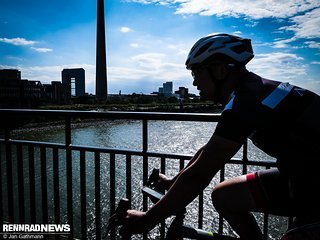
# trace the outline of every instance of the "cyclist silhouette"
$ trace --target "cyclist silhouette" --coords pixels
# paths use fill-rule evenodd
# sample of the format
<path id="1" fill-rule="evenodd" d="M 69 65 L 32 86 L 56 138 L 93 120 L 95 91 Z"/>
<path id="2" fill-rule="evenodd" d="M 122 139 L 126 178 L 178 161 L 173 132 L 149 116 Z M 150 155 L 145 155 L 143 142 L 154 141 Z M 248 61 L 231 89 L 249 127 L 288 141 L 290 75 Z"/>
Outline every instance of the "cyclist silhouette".
<path id="1" fill-rule="evenodd" d="M 320 108 L 320 97 L 311 91 L 286 83 L 265 79 L 247 70 L 246 65 L 254 56 L 250 40 L 227 34 L 217 34 L 204 37 L 195 43 L 187 57 L 186 68 L 191 71 L 194 80 L 193 84 L 200 92 L 200 96 L 225 106 L 217 126 L 211 138 L 206 145 L 199 150 L 188 164 L 178 175 L 173 178 L 162 175 L 159 184 L 169 190 L 162 199 L 145 213 L 134 210 L 127 210 L 126 225 L 131 233 L 140 233 L 152 229 L 156 224 L 187 205 L 202 192 L 216 174 L 239 150 L 248 137 L 254 144 L 268 154 L 277 159 L 277 168 L 259 171 L 227 180 L 215 186 L 212 193 L 212 201 L 215 208 L 228 222 L 241 238 L 258 240 L 263 238 L 261 231 L 254 217 L 251 212 L 263 212 L 277 215 L 297 217 L 298 221 L 309 222 L 319 221 L 320 211 L 320 198 L 317 192 L 320 187 L 317 164 L 319 158 L 320 140 L 319 136 Z"/>

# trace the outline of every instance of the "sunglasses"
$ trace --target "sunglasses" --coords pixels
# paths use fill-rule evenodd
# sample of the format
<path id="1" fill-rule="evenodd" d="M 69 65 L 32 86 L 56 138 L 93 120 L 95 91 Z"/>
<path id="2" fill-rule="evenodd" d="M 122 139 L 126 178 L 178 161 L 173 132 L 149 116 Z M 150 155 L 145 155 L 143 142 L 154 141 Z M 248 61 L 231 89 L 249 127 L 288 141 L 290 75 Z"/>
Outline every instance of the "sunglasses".
<path id="1" fill-rule="evenodd" d="M 196 77 L 196 75 L 199 75 L 201 71 L 202 71 L 208 67 L 199 67 L 201 68 L 192 69 L 191 71 L 191 75 L 193 78 L 194 80 Z"/>

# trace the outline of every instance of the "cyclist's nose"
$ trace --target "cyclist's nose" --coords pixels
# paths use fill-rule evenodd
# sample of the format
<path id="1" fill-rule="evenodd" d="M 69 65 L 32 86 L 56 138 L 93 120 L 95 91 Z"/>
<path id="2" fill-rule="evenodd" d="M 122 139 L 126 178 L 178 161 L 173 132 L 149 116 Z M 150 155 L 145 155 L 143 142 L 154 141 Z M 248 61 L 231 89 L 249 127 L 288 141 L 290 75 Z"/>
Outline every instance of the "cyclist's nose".
<path id="1" fill-rule="evenodd" d="M 196 79 L 196 77 L 195 79 L 194 77 L 193 86 L 197 86 L 198 82 Z"/>

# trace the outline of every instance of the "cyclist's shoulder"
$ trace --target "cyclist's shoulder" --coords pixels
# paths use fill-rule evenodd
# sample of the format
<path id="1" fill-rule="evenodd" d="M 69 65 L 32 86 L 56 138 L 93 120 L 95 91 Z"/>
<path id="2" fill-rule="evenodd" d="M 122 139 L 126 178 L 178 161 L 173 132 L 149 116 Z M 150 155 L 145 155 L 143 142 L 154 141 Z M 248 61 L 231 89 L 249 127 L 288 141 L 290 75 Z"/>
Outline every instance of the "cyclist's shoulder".
<path id="1" fill-rule="evenodd" d="M 243 102 L 246 104 L 257 102 L 274 89 L 275 89 L 280 82 L 278 81 L 267 79 L 260 76 L 252 72 L 248 71 L 247 70 L 240 78 L 235 88 L 234 94 L 238 101 Z"/>
<path id="2" fill-rule="evenodd" d="M 307 105 L 315 100 L 320 100 L 320 96 L 310 90 L 300 86 L 292 84 L 291 82 L 287 82 L 269 79 L 260 76 L 252 72 L 247 71 L 242 77 L 234 92 L 235 97 L 236 97 L 238 102 L 246 104 L 259 103 L 263 102 L 263 100 L 268 99 L 268 103 L 269 102 L 275 103 L 280 102 L 285 99 L 285 103 L 296 105 L 298 101 L 302 101 Z"/>

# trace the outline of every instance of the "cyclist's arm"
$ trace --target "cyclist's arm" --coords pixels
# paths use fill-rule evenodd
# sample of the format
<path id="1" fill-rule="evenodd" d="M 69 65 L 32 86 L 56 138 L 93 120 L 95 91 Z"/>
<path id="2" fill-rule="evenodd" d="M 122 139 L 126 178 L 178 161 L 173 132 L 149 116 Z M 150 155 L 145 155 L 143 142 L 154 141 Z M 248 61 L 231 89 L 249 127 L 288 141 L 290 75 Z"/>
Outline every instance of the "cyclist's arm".
<path id="1" fill-rule="evenodd" d="M 147 221 L 151 221 L 155 225 L 162 220 L 174 214 L 174 213 L 188 205 L 193 199 L 197 197 L 210 182 L 214 176 L 223 166 L 240 148 L 241 144 L 213 135 L 211 139 L 199 154 L 197 158 L 187 167 L 183 169 L 172 186 L 163 198 L 149 210 L 146 214 Z"/>
<path id="2" fill-rule="evenodd" d="M 179 172 L 172 180 L 172 182 L 175 182 L 176 180 L 180 175 L 183 171 L 185 169 L 191 165 L 199 156 L 202 152 L 206 145 L 205 145 L 199 149 L 189 162 L 185 168 L 184 166 L 184 169 Z"/>

